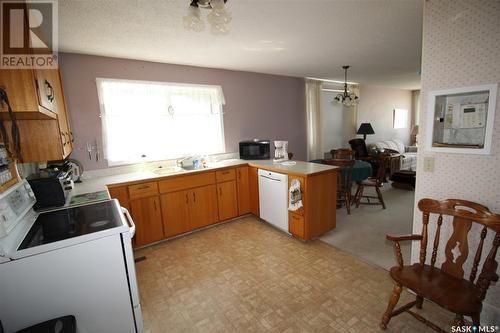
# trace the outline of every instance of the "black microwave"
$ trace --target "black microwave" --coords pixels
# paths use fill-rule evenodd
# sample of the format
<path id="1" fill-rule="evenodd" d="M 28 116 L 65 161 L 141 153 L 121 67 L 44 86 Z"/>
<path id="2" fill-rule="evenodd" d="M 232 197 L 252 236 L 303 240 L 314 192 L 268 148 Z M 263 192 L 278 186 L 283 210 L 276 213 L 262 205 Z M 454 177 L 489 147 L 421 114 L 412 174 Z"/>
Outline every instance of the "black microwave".
<path id="1" fill-rule="evenodd" d="M 266 140 L 254 139 L 255 140 L 241 141 L 239 144 L 239 148 L 240 158 L 246 160 L 259 160 L 270 159 L 270 141 Z"/>

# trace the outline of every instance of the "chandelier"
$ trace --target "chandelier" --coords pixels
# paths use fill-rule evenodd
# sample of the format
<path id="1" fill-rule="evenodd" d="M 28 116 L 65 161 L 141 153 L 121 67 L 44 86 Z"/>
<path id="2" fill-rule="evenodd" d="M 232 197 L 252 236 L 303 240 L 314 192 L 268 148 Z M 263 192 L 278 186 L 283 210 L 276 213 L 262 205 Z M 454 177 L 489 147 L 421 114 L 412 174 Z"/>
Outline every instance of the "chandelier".
<path id="1" fill-rule="evenodd" d="M 203 31 L 205 27 L 205 23 L 201 17 L 201 8 L 209 10 L 207 17 L 207 20 L 211 27 L 212 34 L 219 35 L 224 35 L 229 33 L 229 29 L 227 25 L 231 20 L 231 13 L 226 10 L 225 4 L 228 0 L 192 0 L 186 14 L 183 19 L 184 27 L 188 30 L 199 32 Z"/>
<path id="2" fill-rule="evenodd" d="M 335 101 L 342 104 L 346 106 L 352 106 L 358 103 L 359 97 L 357 96 L 353 93 L 348 91 L 347 86 L 347 70 L 351 67 L 349 66 L 342 66 L 345 72 L 344 90 L 343 92 L 338 94 L 334 99 L 334 101 Z"/>

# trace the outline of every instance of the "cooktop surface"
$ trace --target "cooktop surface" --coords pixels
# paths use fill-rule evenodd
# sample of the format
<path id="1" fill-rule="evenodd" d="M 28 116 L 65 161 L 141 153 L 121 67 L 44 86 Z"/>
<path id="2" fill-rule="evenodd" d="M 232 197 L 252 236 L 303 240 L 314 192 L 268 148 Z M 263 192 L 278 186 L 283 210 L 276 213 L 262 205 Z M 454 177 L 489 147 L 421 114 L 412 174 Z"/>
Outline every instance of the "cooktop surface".
<path id="1" fill-rule="evenodd" d="M 120 212 L 113 200 L 109 200 L 92 204 L 74 207 L 41 213 L 36 220 L 19 247 L 18 250 L 26 249 L 40 245 L 51 243 L 113 228 L 122 226 Z"/>

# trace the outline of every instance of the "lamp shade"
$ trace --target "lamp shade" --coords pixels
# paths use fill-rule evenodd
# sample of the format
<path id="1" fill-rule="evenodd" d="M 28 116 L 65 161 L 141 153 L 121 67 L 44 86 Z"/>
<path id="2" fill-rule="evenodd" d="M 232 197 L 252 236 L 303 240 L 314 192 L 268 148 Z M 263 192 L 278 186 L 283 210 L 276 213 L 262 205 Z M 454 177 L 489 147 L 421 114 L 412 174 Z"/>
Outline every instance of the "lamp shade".
<path id="1" fill-rule="evenodd" d="M 361 123 L 361 124 L 357 132 L 357 134 L 362 134 L 364 139 L 365 141 L 366 139 L 366 135 L 369 134 L 375 134 L 373 128 L 370 123 Z"/>
<path id="2" fill-rule="evenodd" d="M 365 134 L 363 135 L 370 134 L 375 134 L 373 128 L 370 123 L 362 123 L 359 128 L 357 132 L 357 134 Z"/>

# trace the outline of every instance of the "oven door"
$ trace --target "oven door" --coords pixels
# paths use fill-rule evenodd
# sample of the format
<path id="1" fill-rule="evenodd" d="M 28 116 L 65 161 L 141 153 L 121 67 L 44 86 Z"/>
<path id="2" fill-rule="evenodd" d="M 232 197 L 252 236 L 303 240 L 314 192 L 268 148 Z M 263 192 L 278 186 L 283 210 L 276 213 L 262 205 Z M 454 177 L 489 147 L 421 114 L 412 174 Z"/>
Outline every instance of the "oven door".
<path id="1" fill-rule="evenodd" d="M 270 159 L 270 144 L 261 142 L 240 142 L 239 148 L 240 150 L 240 158 L 246 160 L 251 160 Z"/>

